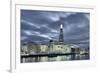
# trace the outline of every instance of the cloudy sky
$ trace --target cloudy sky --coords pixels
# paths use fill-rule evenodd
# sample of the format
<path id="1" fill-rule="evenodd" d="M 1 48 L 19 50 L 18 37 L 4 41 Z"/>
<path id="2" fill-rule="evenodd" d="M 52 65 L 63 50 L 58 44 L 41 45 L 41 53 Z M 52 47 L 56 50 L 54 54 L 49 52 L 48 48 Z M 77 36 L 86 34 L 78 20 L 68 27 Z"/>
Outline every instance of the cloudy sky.
<path id="1" fill-rule="evenodd" d="M 80 47 L 89 47 L 89 23 L 90 17 L 89 13 L 85 13 L 73 12 L 66 12 L 50 11 L 44 11 L 28 10 L 21 10 L 21 41 L 24 42 L 32 41 L 38 43 L 44 43 L 42 44 L 48 43 L 48 41 L 52 39 L 53 40 L 54 40 L 58 41 L 59 37 L 59 34 L 60 24 L 63 24 L 64 28 L 63 27 L 64 34 L 63 32 L 64 36 L 64 42 L 67 44 L 72 44 L 76 45 Z"/>

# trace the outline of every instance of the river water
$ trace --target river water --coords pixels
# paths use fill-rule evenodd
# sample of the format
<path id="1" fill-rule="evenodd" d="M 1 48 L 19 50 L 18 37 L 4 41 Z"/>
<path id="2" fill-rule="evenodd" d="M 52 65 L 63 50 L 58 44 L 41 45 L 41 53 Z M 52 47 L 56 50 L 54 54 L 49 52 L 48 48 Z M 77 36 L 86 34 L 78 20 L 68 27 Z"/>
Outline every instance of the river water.
<path id="1" fill-rule="evenodd" d="M 82 55 L 78 54 L 74 54 L 74 55 L 63 56 L 51 57 L 37 57 L 29 58 L 25 58 L 21 59 L 22 61 L 20 62 L 24 63 L 37 62 L 45 62 L 58 61 L 67 61 L 80 60 L 89 60 L 89 54 L 84 54 Z"/>

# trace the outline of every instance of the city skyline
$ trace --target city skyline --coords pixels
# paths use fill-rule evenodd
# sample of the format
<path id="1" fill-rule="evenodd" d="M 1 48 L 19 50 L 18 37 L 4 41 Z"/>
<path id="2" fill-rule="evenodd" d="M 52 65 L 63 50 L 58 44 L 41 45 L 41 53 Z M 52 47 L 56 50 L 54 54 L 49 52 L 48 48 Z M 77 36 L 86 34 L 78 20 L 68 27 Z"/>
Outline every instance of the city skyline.
<path id="1" fill-rule="evenodd" d="M 73 12 L 63 12 L 59 11 L 61 12 L 55 11 L 45 11 L 29 10 L 21 10 L 21 41 L 24 42 L 32 41 L 38 43 L 42 43 L 46 44 L 49 40 L 58 40 L 59 38 L 59 33 L 60 29 L 59 31 L 60 24 L 64 24 L 63 25 L 64 34 L 63 32 L 64 38 L 64 43 L 67 44 L 72 44 L 76 45 L 80 47 L 83 47 L 88 48 L 89 46 L 89 24 L 90 18 L 89 20 L 90 15 L 89 13 L 85 13 Z"/>

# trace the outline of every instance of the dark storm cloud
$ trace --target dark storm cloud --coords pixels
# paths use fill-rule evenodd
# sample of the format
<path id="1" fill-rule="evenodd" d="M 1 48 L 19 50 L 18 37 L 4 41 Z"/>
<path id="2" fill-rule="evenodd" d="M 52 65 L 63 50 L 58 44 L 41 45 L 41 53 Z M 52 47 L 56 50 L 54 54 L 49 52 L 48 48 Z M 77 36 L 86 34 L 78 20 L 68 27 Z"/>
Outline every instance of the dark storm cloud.
<path id="1" fill-rule="evenodd" d="M 59 41 L 58 40 L 59 36 L 60 24 L 63 24 L 64 28 L 63 27 L 64 33 L 64 42 L 67 44 L 74 44 L 81 47 L 89 47 L 89 13 L 85 13 L 71 12 L 64 12 L 48 11 L 44 11 L 28 10 L 21 10 L 21 40 L 24 41 L 29 41 L 29 40 L 39 43 L 46 43 L 51 39 Z"/>

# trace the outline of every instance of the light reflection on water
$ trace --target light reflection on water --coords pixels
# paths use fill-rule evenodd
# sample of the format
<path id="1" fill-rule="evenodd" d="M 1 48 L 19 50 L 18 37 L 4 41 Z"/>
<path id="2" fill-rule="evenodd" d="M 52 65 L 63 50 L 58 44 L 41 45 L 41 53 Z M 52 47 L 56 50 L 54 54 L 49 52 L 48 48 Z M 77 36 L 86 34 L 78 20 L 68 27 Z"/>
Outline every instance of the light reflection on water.
<path id="1" fill-rule="evenodd" d="M 73 55 L 64 56 L 50 57 L 38 57 L 28 58 L 24 58 L 22 59 L 22 63 L 36 62 L 45 62 L 58 61 L 65 61 L 78 60 L 88 60 L 89 58 L 89 54 L 79 55 L 81 54 L 77 54 Z"/>

